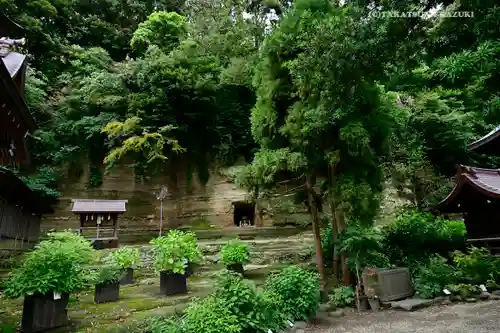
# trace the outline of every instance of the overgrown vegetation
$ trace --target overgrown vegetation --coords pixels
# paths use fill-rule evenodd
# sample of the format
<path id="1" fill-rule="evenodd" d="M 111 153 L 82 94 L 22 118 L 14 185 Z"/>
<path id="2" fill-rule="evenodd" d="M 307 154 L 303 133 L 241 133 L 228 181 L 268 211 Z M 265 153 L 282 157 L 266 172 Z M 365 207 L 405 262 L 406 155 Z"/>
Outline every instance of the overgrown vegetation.
<path id="1" fill-rule="evenodd" d="M 123 247 L 111 253 L 109 258 L 107 260 L 120 267 L 123 269 L 131 268 L 135 268 L 140 262 L 140 251 L 136 248 Z"/>
<path id="2" fill-rule="evenodd" d="M 221 252 L 221 260 L 223 264 L 227 266 L 237 264 L 248 264 L 250 261 L 250 254 L 249 249 L 247 244 L 238 239 L 230 240 L 230 241 L 222 247 Z"/>
<path id="3" fill-rule="evenodd" d="M 121 267 L 117 265 L 105 265 L 100 267 L 93 281 L 92 282 L 96 285 L 110 284 L 119 283 L 123 277 L 124 273 Z"/>
<path id="4" fill-rule="evenodd" d="M 278 331 L 287 327 L 289 320 L 298 319 L 306 319 L 315 314 L 319 304 L 319 297 L 320 289 L 319 280 L 314 274 L 297 267 L 292 266 L 270 279 L 263 290 L 259 289 L 250 281 L 243 279 L 241 275 L 228 271 L 223 271 L 219 276 L 215 293 L 203 299 L 193 302 L 179 319 L 153 319 L 149 324 L 151 332 L 157 333 L 220 332 L 240 333 Z"/>
<path id="5" fill-rule="evenodd" d="M 86 288 L 93 279 L 94 274 L 86 266 L 96 258 L 95 253 L 89 242 L 82 237 L 69 232 L 60 232 L 47 235 L 49 239 L 39 242 L 33 251 L 26 254 L 20 267 L 15 269 L 11 274 L 8 281 L 5 283 L 3 292 L 6 297 L 15 298 L 36 294 L 40 294 L 45 295 L 54 292 L 61 293 L 69 293 Z"/>
<path id="6" fill-rule="evenodd" d="M 496 260 L 477 250 L 450 258 L 450 251 L 466 252 L 464 224 L 422 213 L 421 209 L 442 199 L 450 189 L 456 163 L 496 168 L 498 160 L 469 153 L 465 146 L 500 123 L 499 80 L 500 49 L 499 34 L 500 5 L 494 0 L 456 2 L 428 0 L 417 3 L 404 0 L 348 1 L 307 0 L 281 1 L 240 1 L 219 0 L 194 3 L 187 1 L 99 1 L 25 1 L 3 0 L 1 9 L 25 28 L 31 65 L 26 80 L 26 100 L 41 128 L 29 139 L 38 171 L 22 178 L 31 187 L 56 198 L 58 182 L 70 168 L 90 163 L 89 186 L 100 186 L 104 163 L 108 171 L 118 166 L 130 166 L 140 176 L 168 175 L 173 183 L 182 183 L 178 176 L 183 171 L 190 185 L 194 171 L 203 185 L 207 183 L 212 165 L 230 164 L 243 155 L 248 163 L 232 175 L 236 183 L 248 191 L 262 214 L 261 200 L 283 184 L 307 207 L 315 236 L 316 262 L 322 288 L 327 288 L 327 265 L 349 285 L 351 272 L 367 266 L 409 266 L 422 294 L 436 294 L 443 284 L 440 277 L 452 267 L 461 291 L 486 279 L 494 284 Z M 191 240 L 175 235 L 153 241 L 157 253 L 156 269 L 184 273 L 184 261 L 194 262 L 200 257 Z M 372 227 L 381 209 L 382 189 L 389 182 L 412 207 L 381 230 Z M 396 18 L 372 14 L 387 10 L 438 13 L 432 17 Z M 439 13 L 452 10 L 474 12 L 473 18 L 459 19 Z M 321 215 L 330 215 L 322 242 Z"/>
<path id="7" fill-rule="evenodd" d="M 185 266 L 186 262 L 195 262 L 201 257 L 201 253 L 197 245 L 196 238 L 193 233 L 186 233 L 179 230 L 170 230 L 167 236 L 157 237 L 150 242 L 153 246 L 154 254 L 155 256 L 154 267 L 157 272 L 169 272 L 181 274 L 185 274 Z"/>

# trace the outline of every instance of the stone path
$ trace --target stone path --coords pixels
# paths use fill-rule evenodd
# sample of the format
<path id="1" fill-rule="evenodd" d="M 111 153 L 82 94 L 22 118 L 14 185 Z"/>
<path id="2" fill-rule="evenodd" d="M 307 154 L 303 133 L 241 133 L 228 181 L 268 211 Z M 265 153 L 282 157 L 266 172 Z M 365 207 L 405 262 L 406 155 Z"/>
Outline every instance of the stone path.
<path id="1" fill-rule="evenodd" d="M 410 312 L 392 310 L 375 313 L 371 312 L 359 314 L 352 312 L 343 317 L 331 320 L 329 324 L 312 325 L 302 330 L 302 333 L 403 333 L 495 333 L 500 331 L 500 301 L 489 301 L 470 304 L 456 304 L 448 306 L 438 306 Z"/>

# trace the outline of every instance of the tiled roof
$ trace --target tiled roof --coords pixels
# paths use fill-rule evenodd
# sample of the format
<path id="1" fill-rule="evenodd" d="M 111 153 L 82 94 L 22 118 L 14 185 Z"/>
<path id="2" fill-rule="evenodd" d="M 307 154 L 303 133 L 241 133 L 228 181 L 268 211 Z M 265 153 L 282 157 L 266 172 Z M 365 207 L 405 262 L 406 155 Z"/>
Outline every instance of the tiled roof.
<path id="1" fill-rule="evenodd" d="M 467 166 L 460 165 L 458 169 L 457 178 L 457 184 L 453 190 L 444 200 L 434 207 L 435 209 L 439 210 L 446 207 L 452 202 L 454 198 L 458 196 L 465 185 L 469 185 L 472 189 L 485 196 L 493 198 L 500 198 L 500 169 L 486 169 Z"/>
<path id="2" fill-rule="evenodd" d="M 24 29 L 20 26 L 14 22 L 9 19 L 4 13 L 0 11 L 0 37 L 12 37 L 16 35 L 24 33 Z"/>
<path id="3" fill-rule="evenodd" d="M 126 204 L 129 200 L 100 200 L 78 199 L 73 200 L 73 205 L 72 212 L 77 213 L 124 213 L 126 210 Z"/>
<path id="4" fill-rule="evenodd" d="M 9 52 L 7 55 L 2 58 L 3 62 L 9 73 L 11 77 L 14 77 L 22 67 L 26 57 L 25 55 L 15 52 Z"/>
<path id="5" fill-rule="evenodd" d="M 9 71 L 5 65 L 2 57 L 0 57 L 0 100 L 6 100 L 10 99 L 14 103 L 15 111 L 18 112 L 25 122 L 27 127 L 32 131 L 37 130 L 37 127 L 32 116 L 27 107 L 27 106 L 12 78 Z"/>
<path id="6" fill-rule="evenodd" d="M 472 151 L 480 153 L 487 153 L 485 154 L 493 153 L 496 155 L 500 154 L 500 151 L 496 151 L 495 143 L 496 139 L 500 136 L 500 126 L 497 127 L 484 136 L 468 145 L 467 147 L 469 151 Z"/>

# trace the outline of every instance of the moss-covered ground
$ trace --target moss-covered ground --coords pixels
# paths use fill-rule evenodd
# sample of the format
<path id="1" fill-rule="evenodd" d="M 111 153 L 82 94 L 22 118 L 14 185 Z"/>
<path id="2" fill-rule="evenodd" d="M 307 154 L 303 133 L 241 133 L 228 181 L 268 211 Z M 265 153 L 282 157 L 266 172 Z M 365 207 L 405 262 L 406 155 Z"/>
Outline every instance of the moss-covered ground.
<path id="1" fill-rule="evenodd" d="M 202 297 L 212 292 L 215 284 L 215 276 L 223 267 L 219 260 L 218 253 L 225 240 L 213 241 L 207 240 L 199 242 L 205 257 L 204 262 L 188 280 L 188 294 L 176 296 L 165 296 L 160 294 L 159 287 L 159 278 L 151 269 L 150 247 L 146 245 L 133 245 L 141 249 L 143 266 L 135 274 L 135 284 L 120 287 L 120 298 L 117 302 L 94 304 L 94 290 L 89 290 L 71 296 L 68 311 L 71 322 L 71 327 L 57 330 L 53 333 L 66 332 L 133 332 L 130 326 L 144 321 L 145 317 L 158 315 L 167 316 L 182 312 L 193 297 Z M 253 280 L 258 285 L 262 284 L 269 273 L 293 263 L 308 262 L 312 256 L 312 242 L 310 233 L 280 238 L 256 239 L 248 241 L 252 252 L 252 262 L 245 267 L 247 278 Z M 0 324 L 4 324 L 6 328 L 18 326 L 22 311 L 22 299 L 16 300 L 7 300 L 0 297 Z"/>

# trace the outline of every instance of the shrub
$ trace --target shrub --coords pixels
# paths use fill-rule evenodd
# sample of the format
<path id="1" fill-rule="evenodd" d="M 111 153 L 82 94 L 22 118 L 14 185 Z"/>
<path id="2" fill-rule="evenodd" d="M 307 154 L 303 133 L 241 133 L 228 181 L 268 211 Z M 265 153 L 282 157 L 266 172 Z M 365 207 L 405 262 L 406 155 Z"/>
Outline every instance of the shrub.
<path id="1" fill-rule="evenodd" d="M 304 320 L 315 314 L 319 306 L 320 298 L 320 281 L 318 275 L 312 272 L 303 269 L 297 266 L 291 266 L 286 268 L 277 274 L 270 275 L 266 282 L 266 291 L 279 295 L 284 302 L 282 311 L 285 315 L 293 320 Z"/>
<path id="2" fill-rule="evenodd" d="M 224 333 L 237 333 L 242 332 L 238 322 L 238 318 L 227 306 L 224 301 L 212 296 L 209 296 L 203 299 L 194 301 L 186 310 L 183 319 L 182 332 Z M 176 333 L 179 331 L 170 330 L 165 332 Z"/>
<path id="3" fill-rule="evenodd" d="M 435 256 L 431 257 L 428 263 L 419 267 L 419 272 L 415 280 L 414 286 L 415 288 L 416 294 L 422 298 L 432 298 L 443 294 L 443 289 L 448 285 L 455 284 L 457 281 L 457 275 L 453 266 L 447 264 L 447 259 L 436 254 Z"/>
<path id="4" fill-rule="evenodd" d="M 93 281 L 95 285 L 102 284 L 106 284 L 117 283 L 123 278 L 124 274 L 124 273 L 121 267 L 116 265 L 107 265 L 100 267 Z"/>
<path id="5" fill-rule="evenodd" d="M 147 328 L 142 331 L 149 333 L 182 333 L 186 332 L 183 327 L 181 319 L 177 317 L 166 318 L 155 316 L 146 320 L 146 326 Z"/>
<path id="6" fill-rule="evenodd" d="M 215 297 L 223 302 L 226 308 L 230 310 L 236 317 L 242 333 L 266 332 L 270 329 L 273 331 L 281 329 L 285 322 L 285 318 L 280 310 L 283 305 L 283 300 L 277 295 L 272 293 L 259 291 L 252 282 L 244 279 L 239 274 L 229 271 L 224 271 L 218 278 L 218 282 Z"/>
<path id="7" fill-rule="evenodd" d="M 435 253 L 448 258 L 448 253 L 454 250 L 465 249 L 467 244 L 466 239 L 465 226 L 463 222 L 446 220 L 426 212 L 413 211 L 401 214 L 390 224 L 383 229 L 385 253 L 388 255 L 391 263 L 399 266 L 414 267 L 425 261 Z"/>
<path id="8" fill-rule="evenodd" d="M 349 227 L 344 232 L 339 235 L 339 250 L 349 256 L 351 268 L 358 269 L 360 273 L 363 268 L 368 267 L 378 267 L 383 268 L 388 266 L 389 264 L 387 257 L 382 253 L 382 235 L 376 228 Z"/>
<path id="9" fill-rule="evenodd" d="M 469 284 L 465 284 L 461 283 L 459 284 L 446 286 L 446 288 L 450 291 L 452 295 L 457 295 L 461 297 L 464 300 L 475 295 L 479 295 L 481 293 L 481 289 L 477 286 L 476 286 Z"/>
<path id="10" fill-rule="evenodd" d="M 165 236 L 156 238 L 150 241 L 153 246 L 153 250 L 155 255 L 154 267 L 157 272 L 166 271 L 181 274 L 185 274 L 185 261 L 189 258 L 193 259 L 201 255 L 197 246 L 196 242 L 193 242 L 192 237 L 188 237 L 184 232 L 177 230 L 171 230 L 165 238 Z"/>
<path id="11" fill-rule="evenodd" d="M 47 240 L 42 241 L 36 245 L 34 250 L 25 255 L 22 265 L 17 269 L 13 271 L 5 285 L 4 295 L 10 298 L 15 298 L 29 295 L 37 293 L 46 294 L 51 292 L 68 293 L 86 288 L 94 275 L 83 266 L 89 263 L 95 258 L 96 251 L 92 247 L 90 243 L 82 237 L 68 232 L 49 233 Z"/>
<path id="12" fill-rule="evenodd" d="M 332 294 L 329 296 L 330 300 L 335 306 L 340 307 L 353 306 L 355 303 L 356 298 L 354 289 L 350 286 L 340 286 L 338 287 L 333 289 Z"/>
<path id="13" fill-rule="evenodd" d="M 118 249 L 117 251 L 111 253 L 109 262 L 110 261 L 114 263 L 123 269 L 130 268 L 135 268 L 139 264 L 140 260 L 140 253 L 139 249 L 130 248 L 128 247 Z"/>
<path id="14" fill-rule="evenodd" d="M 195 233 L 193 232 L 185 232 L 180 236 L 183 240 L 182 244 L 185 248 L 185 259 L 190 263 L 198 263 L 201 259 L 202 257 L 201 252 L 197 244 L 197 238 Z M 173 231 L 176 232 L 180 232 L 178 231 Z"/>
<path id="15" fill-rule="evenodd" d="M 500 260 L 497 258 L 489 254 L 488 250 L 484 248 L 479 248 L 471 247 L 468 253 L 463 253 L 459 251 L 455 251 L 453 254 L 453 261 L 463 281 L 472 284 L 481 284 L 485 283 L 490 279 L 497 281 L 500 275 L 499 268 L 500 270 Z"/>
<path id="16" fill-rule="evenodd" d="M 222 247 L 221 252 L 221 260 L 223 264 L 227 266 L 233 264 L 246 264 L 250 262 L 250 255 L 248 245 L 244 242 L 238 239 L 230 241 Z"/>

